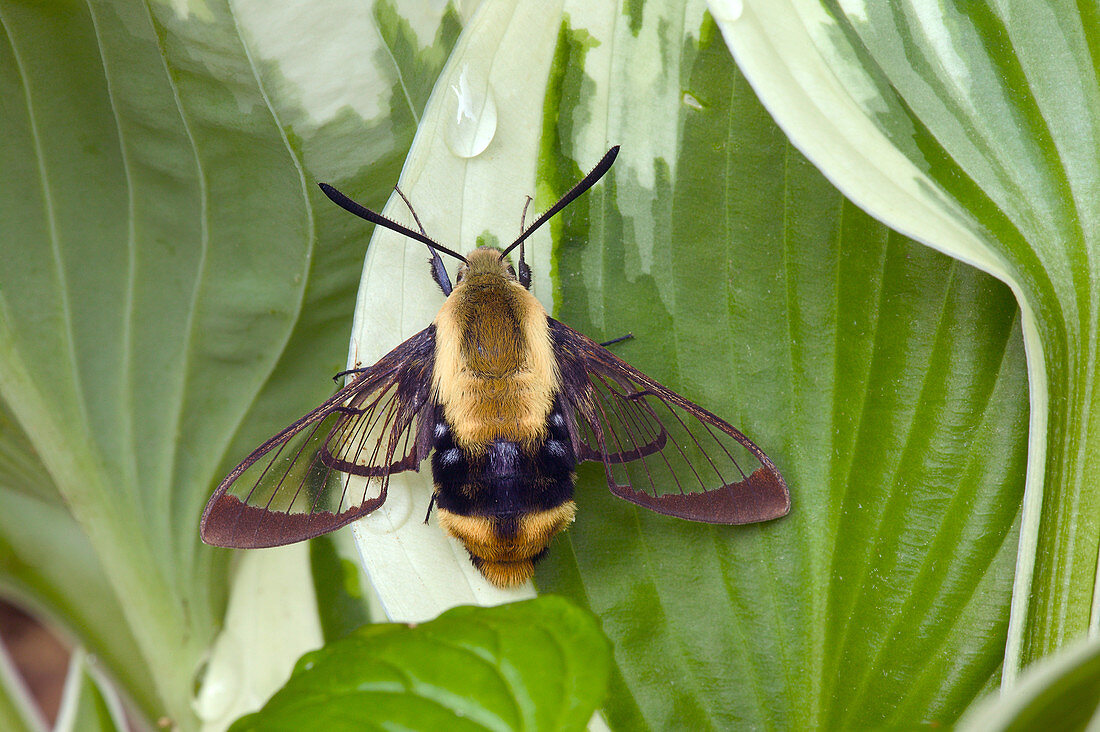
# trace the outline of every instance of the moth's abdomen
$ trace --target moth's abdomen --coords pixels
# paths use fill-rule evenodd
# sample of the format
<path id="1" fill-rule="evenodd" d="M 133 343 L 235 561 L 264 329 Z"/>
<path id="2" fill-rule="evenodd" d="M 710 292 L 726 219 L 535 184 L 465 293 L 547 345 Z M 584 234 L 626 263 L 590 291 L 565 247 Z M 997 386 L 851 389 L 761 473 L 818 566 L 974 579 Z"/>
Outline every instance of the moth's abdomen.
<path id="1" fill-rule="evenodd" d="M 464 544 L 473 562 L 486 578 L 499 586 L 517 585 L 532 576 L 535 561 L 543 555 L 551 539 L 572 522 L 575 512 L 573 497 L 575 456 L 560 409 L 555 408 L 547 420 L 546 439 L 535 445 L 504 439 L 494 439 L 476 453 L 458 446 L 443 414 L 439 410 L 434 432 L 435 445 L 432 463 L 440 525 Z"/>

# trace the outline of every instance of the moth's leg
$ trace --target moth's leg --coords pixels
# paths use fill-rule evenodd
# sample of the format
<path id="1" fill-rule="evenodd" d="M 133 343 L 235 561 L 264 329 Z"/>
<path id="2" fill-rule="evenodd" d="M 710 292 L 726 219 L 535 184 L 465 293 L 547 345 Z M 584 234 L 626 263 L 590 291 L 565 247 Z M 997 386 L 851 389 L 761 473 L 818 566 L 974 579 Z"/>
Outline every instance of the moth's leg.
<path id="1" fill-rule="evenodd" d="M 354 345 L 355 349 L 355 367 L 351 369 L 339 372 L 333 376 L 333 381 L 339 385 L 340 379 L 352 373 L 360 373 L 366 370 L 365 368 L 361 368 L 362 364 L 358 356 L 358 346 L 356 342 Z"/>
<path id="2" fill-rule="evenodd" d="M 340 379 L 350 374 L 355 374 L 362 373 L 368 370 L 371 367 L 359 367 L 350 369 L 339 372 L 333 376 L 333 382 L 339 383 Z"/>
<path id="3" fill-rule="evenodd" d="M 429 523 L 430 516 L 436 500 L 436 494 L 433 490 L 433 493 L 425 516 L 424 521 L 425 525 Z"/>
<path id="4" fill-rule="evenodd" d="M 626 335 L 622 336 L 600 343 L 601 347 L 606 347 L 610 345 L 634 338 L 633 333 L 627 333 Z"/>

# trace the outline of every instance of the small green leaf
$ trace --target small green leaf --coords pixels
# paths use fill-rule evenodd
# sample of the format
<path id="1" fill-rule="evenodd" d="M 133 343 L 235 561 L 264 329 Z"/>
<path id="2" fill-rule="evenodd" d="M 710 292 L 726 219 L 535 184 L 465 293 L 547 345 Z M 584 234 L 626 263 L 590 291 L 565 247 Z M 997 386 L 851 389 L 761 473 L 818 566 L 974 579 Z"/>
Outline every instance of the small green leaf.
<path id="1" fill-rule="evenodd" d="M 230 728 L 236 732 L 258 729 L 273 730 L 325 729 L 334 731 L 391 728 L 433 730 L 566 730 L 583 728 L 604 698 L 609 673 L 610 649 L 594 618 L 561 597 L 550 596 L 492 608 L 458 607 L 422 625 L 385 624 L 368 626 L 301 659 L 288 683 L 257 713 L 243 718 Z"/>

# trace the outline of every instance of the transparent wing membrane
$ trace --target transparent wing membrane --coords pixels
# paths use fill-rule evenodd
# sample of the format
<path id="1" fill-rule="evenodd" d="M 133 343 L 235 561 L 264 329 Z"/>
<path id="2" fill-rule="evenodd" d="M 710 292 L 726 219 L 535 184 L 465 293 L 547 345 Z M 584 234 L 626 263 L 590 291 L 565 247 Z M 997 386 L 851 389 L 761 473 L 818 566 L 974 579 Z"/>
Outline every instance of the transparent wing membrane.
<path id="1" fill-rule="evenodd" d="M 578 458 L 604 462 L 610 490 L 617 496 L 662 513 L 702 522 L 733 524 L 769 520 L 789 512 L 789 494 L 784 481 L 770 460 L 750 439 L 724 421 L 650 379 L 587 338 L 555 322 L 555 334 L 564 348 L 563 377 L 573 396 L 575 409 L 583 419 L 578 420 Z"/>
<path id="2" fill-rule="evenodd" d="M 415 416 L 401 400 L 395 384 L 381 394 L 368 405 L 357 408 L 339 407 L 340 418 L 329 431 L 318 451 L 319 461 L 328 468 L 361 476 L 384 477 L 391 473 L 416 468 L 419 462 L 416 458 L 416 432 L 411 421 Z M 395 462 L 394 456 L 401 456 Z"/>
<path id="3" fill-rule="evenodd" d="M 218 487 L 203 513 L 202 540 L 214 545 L 247 548 L 275 546 L 311 538 L 339 527 L 383 505 L 390 474 L 417 468 L 425 450 L 418 447 L 419 414 L 426 409 L 431 363 L 423 358 L 432 351 L 421 341 L 432 336 L 430 329 L 413 337 L 309 414 L 254 451 Z"/>

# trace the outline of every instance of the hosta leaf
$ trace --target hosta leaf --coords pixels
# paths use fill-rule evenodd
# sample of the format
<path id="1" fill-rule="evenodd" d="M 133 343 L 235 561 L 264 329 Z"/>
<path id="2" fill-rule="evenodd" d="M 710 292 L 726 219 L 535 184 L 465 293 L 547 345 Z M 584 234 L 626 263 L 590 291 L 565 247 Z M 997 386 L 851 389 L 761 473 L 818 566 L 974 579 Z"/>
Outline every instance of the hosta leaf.
<path id="1" fill-rule="evenodd" d="M 1010 290 L 990 278 L 890 232 L 845 201 L 787 142 L 737 72 L 716 27 L 699 4 L 604 6 L 566 2 L 563 12 L 490 2 L 472 19 L 433 96 L 401 181 L 430 235 L 451 246 L 511 239 L 522 194 L 538 179 L 537 208 L 545 208 L 615 143 L 623 149 L 609 177 L 554 222 L 550 264 L 546 231 L 534 244 L 535 293 L 564 321 L 594 337 L 637 336 L 615 348 L 622 357 L 741 427 L 771 455 L 792 485 L 792 515 L 764 526 L 729 528 L 693 525 L 647 513 L 611 498 L 596 471 L 580 471 L 578 521 L 535 576 L 538 587 L 567 593 L 599 614 L 615 648 L 616 667 L 606 711 L 613 726 L 873 726 L 954 720 L 982 690 L 998 683 L 1009 612 L 1026 454 L 1027 396 L 1019 318 Z M 422 475 L 411 498 L 391 486 L 392 513 L 369 517 L 358 529 L 366 558 L 393 579 L 387 607 L 406 618 L 469 595 L 476 582 L 455 545 L 444 542 L 417 562 L 411 549 L 435 528 L 420 524 L 431 487 Z M 405 244 L 381 231 L 372 244 L 360 297 L 356 359 L 368 362 L 431 320 L 438 306 L 420 244 Z M 493 69 L 525 68 L 525 77 L 489 75 L 494 97 L 518 100 L 509 115 L 498 115 L 498 135 L 480 156 L 460 158 L 446 145 L 450 104 L 488 55 Z M 541 131 L 536 145 L 509 125 L 529 118 L 534 104 Z M 449 580 L 439 568 L 444 560 L 456 566 Z M 388 212 L 408 221 L 394 199 Z"/>
<path id="2" fill-rule="evenodd" d="M 326 378 L 342 365 L 358 269 L 365 246 L 364 230 L 334 213 L 314 183 L 330 179 L 376 206 L 388 191 L 417 124 L 429 88 L 459 30 L 460 18 L 449 5 L 401 15 L 385 0 L 352 9 L 317 3 L 95 1 L 90 3 L 0 3 L 0 84 L 3 180 L 0 196 L 4 269 L 0 276 L 0 393 L 86 539 L 147 666 L 129 669 L 157 691 L 132 690 L 148 715 L 191 727 L 192 676 L 225 610 L 227 553 L 200 546 L 196 520 L 213 484 L 258 441 L 299 414 L 331 389 Z M 73 572 L 57 572 L 43 588 L 52 607 L 74 607 L 80 599 Z M 24 470 L 14 489 L 31 494 L 54 490 Z M 85 614 L 61 618 L 77 632 L 103 639 L 107 627 L 81 628 Z M 356 74 L 340 73 L 336 59 L 352 59 Z M 12 476 L 22 467 L 0 457 L 0 470 Z"/>
<path id="3" fill-rule="evenodd" d="M 972 708 L 959 723 L 959 729 L 991 732 L 1004 730 L 1065 729 L 1089 729 L 1094 727 L 1100 700 L 1100 642 L 1093 638 L 1070 645 L 1030 668 L 1013 688 L 1000 694 L 994 693 Z"/>
<path id="4" fill-rule="evenodd" d="M 871 3 L 842 1 L 823 3 L 747 3 L 715 2 L 727 40 L 766 104 L 795 142 L 853 199 L 887 223 L 935 247 L 983 267 L 1012 285 L 1020 302 L 1029 363 L 1032 409 L 1027 491 L 1005 678 L 1011 680 L 1019 667 L 1051 651 L 1066 640 L 1097 629 L 1096 558 L 1100 540 L 1096 414 L 1097 244 L 1100 96 L 1096 70 L 1097 13 L 1088 6 L 1065 2 L 938 5 L 917 2 Z"/>
<path id="5" fill-rule="evenodd" d="M 663 156 L 631 158 L 629 138 L 610 130 L 628 152 L 611 185 L 564 221 L 558 245 L 562 319 L 603 338 L 630 330 L 637 338 L 621 347 L 622 356 L 744 428 L 775 460 L 793 488 L 791 516 L 761 527 L 723 528 L 684 524 L 618 504 L 594 475 L 579 486 L 581 508 L 568 553 L 556 554 L 554 571 L 539 578 L 539 587 L 566 589 L 601 614 L 613 643 L 622 685 L 609 708 L 613 720 L 627 725 L 639 715 L 658 728 L 686 719 L 694 726 L 859 727 L 952 719 L 996 676 L 1003 650 L 1023 476 L 1026 397 L 1018 323 L 1010 293 L 994 281 L 891 234 L 844 201 L 787 143 L 741 78 L 709 19 L 685 15 L 675 63 L 679 81 L 656 99 L 617 91 L 628 83 L 610 85 L 611 107 L 626 106 L 633 120 L 656 106 L 680 118 L 664 141 L 647 134 L 646 149 L 667 149 Z M 570 141 L 592 135 L 591 126 L 559 123 L 595 118 L 574 68 L 585 60 L 574 53 L 563 60 L 562 106 L 543 134 Z M 555 189 L 574 165 L 575 155 L 550 160 Z M 619 34 L 614 45 L 626 54 L 631 40 Z M 558 49 L 575 40 L 581 31 L 569 29 Z"/>
<path id="6" fill-rule="evenodd" d="M 401 190 L 409 197 L 429 235 L 445 245 L 466 252 L 481 243 L 498 242 L 518 232 L 524 197 L 535 192 L 535 160 L 544 91 L 562 8 L 554 3 L 484 2 L 470 20 L 435 87 L 400 179 Z M 489 584 L 474 570 L 461 546 L 445 537 L 436 524 L 423 523 L 433 489 L 427 464 L 420 474 L 402 473 L 391 478 L 386 505 L 353 526 L 355 536 L 386 613 L 394 620 L 423 621 L 459 604 L 493 604 L 532 596 L 531 586 L 501 590 Z M 372 240 L 360 286 L 349 366 L 369 364 L 432 321 L 443 299 L 428 270 L 425 246 L 383 229 Z M 532 266 L 536 273 L 535 294 L 549 295 L 549 249 L 544 231 L 534 234 Z M 404 203 L 395 194 L 383 212 L 393 219 L 415 225 Z M 513 73 L 519 66 L 525 70 L 521 77 Z"/>
<path id="7" fill-rule="evenodd" d="M 85 534 L 66 509 L 55 486 L 29 440 L 0 403 L 0 578 L 0 590 L 9 601 L 15 601 L 56 627 L 62 626 L 79 637 L 83 647 L 96 655 L 99 663 L 124 685 L 133 699 L 143 707 L 153 707 L 156 692 L 119 602 Z"/>
<path id="8" fill-rule="evenodd" d="M 77 649 L 71 658 L 62 699 L 54 732 L 120 732 L 128 729 L 128 723 L 122 703 L 117 694 L 93 668 L 94 663 L 82 649 Z"/>
<path id="9" fill-rule="evenodd" d="M 14 664 L 4 648 L 0 646 L 0 721 L 6 729 L 15 732 L 40 732 L 45 729 L 46 725 L 41 713 L 36 707 L 35 702 Z"/>
<path id="10" fill-rule="evenodd" d="M 494 608 L 461 607 L 450 610 L 435 620 L 415 626 L 388 624 L 367 626 L 302 658 L 286 686 L 257 714 L 238 720 L 232 730 L 369 729 L 582 730 L 606 692 L 609 663 L 608 646 L 592 616 L 559 597 L 546 597 Z"/>

